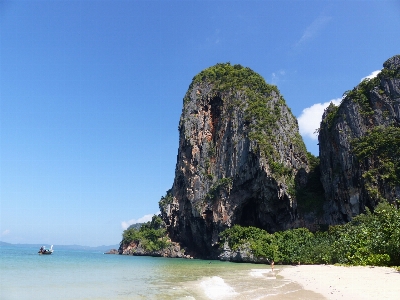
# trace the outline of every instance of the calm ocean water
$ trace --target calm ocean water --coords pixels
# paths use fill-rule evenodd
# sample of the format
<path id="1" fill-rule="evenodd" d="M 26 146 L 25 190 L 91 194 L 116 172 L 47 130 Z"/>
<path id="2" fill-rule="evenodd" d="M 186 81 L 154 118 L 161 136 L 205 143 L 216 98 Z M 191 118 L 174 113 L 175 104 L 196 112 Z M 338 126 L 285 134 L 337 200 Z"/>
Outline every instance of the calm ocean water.
<path id="1" fill-rule="evenodd" d="M 318 299 L 315 294 L 302 290 L 300 286 L 281 277 L 278 270 L 276 276 L 270 272 L 270 267 L 265 265 L 241 264 L 213 261 L 177 259 L 108 255 L 98 252 L 63 250 L 55 250 L 52 255 L 37 255 L 37 248 L 0 247 L 0 300 L 47 299 L 77 299 L 106 300 L 147 299 L 302 299 Z M 276 267 L 281 270 L 281 265 Z"/>

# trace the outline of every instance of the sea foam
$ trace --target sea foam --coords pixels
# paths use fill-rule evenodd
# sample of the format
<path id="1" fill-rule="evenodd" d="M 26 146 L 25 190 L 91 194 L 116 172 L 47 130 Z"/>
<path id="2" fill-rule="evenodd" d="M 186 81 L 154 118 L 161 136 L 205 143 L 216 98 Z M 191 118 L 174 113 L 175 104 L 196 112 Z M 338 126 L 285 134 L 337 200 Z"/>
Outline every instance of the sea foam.
<path id="1" fill-rule="evenodd" d="M 215 300 L 219 299 L 223 299 L 227 297 L 231 297 L 237 295 L 237 294 L 233 288 L 227 284 L 226 284 L 222 278 L 217 276 L 213 276 L 213 277 L 202 280 L 200 284 L 204 292 L 209 299 Z"/>

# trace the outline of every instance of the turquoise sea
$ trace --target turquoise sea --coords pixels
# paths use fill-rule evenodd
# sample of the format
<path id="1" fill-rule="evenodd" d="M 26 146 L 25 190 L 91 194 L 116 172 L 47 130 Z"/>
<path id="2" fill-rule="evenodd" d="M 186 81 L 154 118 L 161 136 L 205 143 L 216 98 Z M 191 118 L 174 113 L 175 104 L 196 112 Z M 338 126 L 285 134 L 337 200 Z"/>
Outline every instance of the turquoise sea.
<path id="1" fill-rule="evenodd" d="M 6 246 L 0 248 L 0 300 L 68 299 L 115 300 L 140 299 L 317 299 L 322 299 L 318 295 L 308 291 L 304 291 L 298 284 L 289 281 L 278 275 L 280 270 L 285 266 L 275 266 L 278 270 L 272 273 L 269 265 L 242 264 L 214 261 L 110 255 L 106 255 L 100 252 L 65 250 L 58 250 L 55 246 L 53 255 L 37 255 L 37 248 Z"/>

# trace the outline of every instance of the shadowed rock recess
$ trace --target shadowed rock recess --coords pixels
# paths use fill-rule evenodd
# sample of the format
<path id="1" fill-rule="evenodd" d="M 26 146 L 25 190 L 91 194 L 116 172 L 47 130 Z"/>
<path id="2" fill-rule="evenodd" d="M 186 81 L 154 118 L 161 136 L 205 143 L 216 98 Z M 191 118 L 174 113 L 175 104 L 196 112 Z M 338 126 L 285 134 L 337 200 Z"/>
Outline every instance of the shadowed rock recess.
<path id="1" fill-rule="evenodd" d="M 262 77 L 248 68 L 228 64 L 218 64 L 203 71 L 194 77 L 183 100 L 183 108 L 179 124 L 179 147 L 173 187 L 160 202 L 160 210 L 171 240 L 178 242 L 196 257 L 216 257 L 218 253 L 219 233 L 235 224 L 260 227 L 270 232 L 296 227 L 300 224 L 297 210 L 296 187 L 306 184 L 309 170 L 307 151 L 298 130 L 297 120 L 293 115 L 275 86 L 267 84 Z"/>
<path id="2" fill-rule="evenodd" d="M 331 104 L 324 113 L 319 132 L 320 158 L 321 163 L 320 168 L 322 174 L 321 178 L 325 192 L 324 223 L 335 224 L 348 222 L 355 216 L 365 211 L 366 207 L 373 210 L 379 201 L 385 199 L 391 203 L 400 198 L 400 58 L 399 54 L 385 61 L 382 71 L 375 78 L 364 81 L 352 90 L 345 93 L 342 103 L 337 107 Z"/>

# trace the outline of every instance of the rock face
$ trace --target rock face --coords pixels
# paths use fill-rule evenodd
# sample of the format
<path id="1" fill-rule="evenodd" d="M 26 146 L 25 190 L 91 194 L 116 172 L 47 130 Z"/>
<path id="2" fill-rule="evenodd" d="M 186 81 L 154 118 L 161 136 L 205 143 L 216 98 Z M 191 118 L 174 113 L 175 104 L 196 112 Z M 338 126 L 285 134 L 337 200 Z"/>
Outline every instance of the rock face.
<path id="1" fill-rule="evenodd" d="M 271 262 L 270 260 L 264 257 L 259 257 L 255 255 L 248 244 L 246 244 L 241 247 L 235 251 L 232 251 L 227 244 L 226 242 L 222 250 L 221 254 L 218 256 L 219 260 L 224 261 L 238 262 L 253 263 L 257 263 L 270 264 Z"/>
<path id="2" fill-rule="evenodd" d="M 235 224 L 260 227 L 271 232 L 295 227 L 298 221 L 295 194 L 295 187 L 306 183 L 309 169 L 306 149 L 298 130 L 297 120 L 292 114 L 276 87 L 269 85 L 256 73 L 239 65 L 232 66 L 228 63 L 214 66 L 203 71 L 195 76 L 185 96 L 179 126 L 179 147 L 173 187 L 160 202 L 161 213 L 171 239 L 187 248 L 196 257 L 216 257 L 218 253 L 219 232 Z"/>
<path id="3" fill-rule="evenodd" d="M 391 58 L 384 63 L 384 68 L 376 78 L 364 81 L 351 91 L 346 92 L 345 97 L 339 107 L 332 105 L 325 111 L 321 124 L 319 136 L 321 178 L 325 192 L 326 203 L 324 207 L 324 214 L 325 222 L 329 224 L 336 224 L 350 221 L 352 217 L 364 212 L 366 207 L 373 209 L 381 199 L 386 199 L 391 202 L 400 198 L 400 184 L 396 178 L 400 178 L 399 161 L 400 133 L 400 55 Z"/>
<path id="4" fill-rule="evenodd" d="M 135 242 L 130 242 L 132 243 L 121 245 L 115 254 L 127 255 L 140 256 L 150 256 L 159 257 L 182 258 L 191 258 L 191 255 L 185 255 L 184 251 L 183 251 L 178 243 L 171 243 L 171 245 L 161 250 L 155 251 L 150 251 L 146 250 L 140 242 L 139 243 Z"/>

